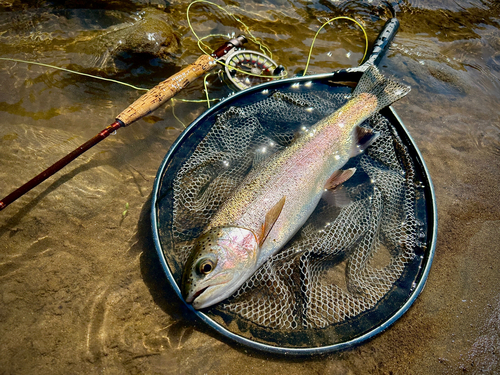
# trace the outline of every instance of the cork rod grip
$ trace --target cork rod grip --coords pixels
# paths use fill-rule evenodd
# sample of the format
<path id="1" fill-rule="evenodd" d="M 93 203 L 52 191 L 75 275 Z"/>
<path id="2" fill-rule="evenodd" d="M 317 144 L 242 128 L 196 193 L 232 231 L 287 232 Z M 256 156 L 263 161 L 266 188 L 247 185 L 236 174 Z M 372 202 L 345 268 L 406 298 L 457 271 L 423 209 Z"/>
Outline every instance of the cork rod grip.
<path id="1" fill-rule="evenodd" d="M 202 55 L 192 64 L 160 83 L 138 99 L 116 117 L 116 119 L 122 122 L 126 126 L 143 117 L 150 113 L 174 96 L 181 90 L 197 78 L 215 67 L 216 63 L 214 58 L 208 55 Z"/>

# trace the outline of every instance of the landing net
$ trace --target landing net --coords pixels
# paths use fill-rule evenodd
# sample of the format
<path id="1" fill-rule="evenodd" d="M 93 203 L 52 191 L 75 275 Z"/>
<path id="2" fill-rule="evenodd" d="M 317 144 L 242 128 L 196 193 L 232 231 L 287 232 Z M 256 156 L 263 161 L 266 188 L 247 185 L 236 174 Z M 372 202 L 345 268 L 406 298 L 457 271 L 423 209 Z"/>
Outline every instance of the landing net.
<path id="1" fill-rule="evenodd" d="M 415 286 L 415 276 L 421 264 L 426 223 L 420 174 L 416 172 L 413 158 L 392 123 L 381 114 L 375 114 L 361 125 L 381 134 L 377 140 L 361 155 L 350 160 L 344 168 L 357 167 L 356 174 L 334 195 L 326 193 L 311 217 L 293 239 L 267 262 L 230 298 L 209 309 L 206 313 L 218 323 L 239 335 L 268 344 L 289 347 L 319 346 L 351 339 L 381 323 L 403 303 Z M 177 153 L 186 157 L 171 169 L 176 172 L 166 193 L 170 214 L 164 214 L 165 221 L 162 225 L 164 248 L 176 282 L 180 286 L 182 270 L 197 238 L 212 216 L 251 169 L 275 152 L 287 147 L 296 135 L 336 110 L 346 102 L 350 88 L 333 88 L 324 83 L 302 84 L 298 87 L 292 87 L 287 91 L 260 93 L 260 97 L 249 103 L 238 104 L 210 118 L 213 124 L 202 139 L 193 149 Z"/>

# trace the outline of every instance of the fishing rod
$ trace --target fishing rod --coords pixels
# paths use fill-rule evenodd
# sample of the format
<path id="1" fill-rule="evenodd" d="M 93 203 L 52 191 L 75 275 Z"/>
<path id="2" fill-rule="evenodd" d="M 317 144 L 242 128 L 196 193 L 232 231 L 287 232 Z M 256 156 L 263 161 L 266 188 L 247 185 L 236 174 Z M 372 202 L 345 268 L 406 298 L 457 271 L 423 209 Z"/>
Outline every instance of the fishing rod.
<path id="1" fill-rule="evenodd" d="M 113 123 L 89 140 L 83 144 L 23 185 L 4 198 L 0 202 L 0 211 L 54 174 L 89 149 L 113 133 L 120 128 L 125 127 L 129 125 L 152 112 L 170 99 L 196 79 L 216 67 L 217 61 L 227 55 L 230 51 L 243 45 L 248 40 L 242 35 L 226 42 L 214 52 L 209 55 L 202 55 L 196 61 L 174 75 L 163 81 L 143 95 L 118 115 Z"/>

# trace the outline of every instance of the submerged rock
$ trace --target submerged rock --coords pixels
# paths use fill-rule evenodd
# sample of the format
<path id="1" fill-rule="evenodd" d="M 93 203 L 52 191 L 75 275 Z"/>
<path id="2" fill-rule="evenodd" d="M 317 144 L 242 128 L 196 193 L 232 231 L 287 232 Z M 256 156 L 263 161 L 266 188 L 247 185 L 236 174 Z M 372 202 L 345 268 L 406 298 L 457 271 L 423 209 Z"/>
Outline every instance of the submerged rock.
<path id="1" fill-rule="evenodd" d="M 129 16 L 121 12 L 99 13 L 88 13 L 92 11 L 41 11 L 5 12 L 0 19 L 0 50 L 4 54 L 24 54 L 23 58 L 30 59 L 32 55 L 47 57 L 53 56 L 57 58 L 57 65 L 68 65 L 75 66 L 83 70 L 97 70 L 113 73 L 127 68 L 127 59 L 136 54 L 145 54 L 171 62 L 179 50 L 179 40 L 172 28 L 168 14 L 156 8 L 146 8 Z M 126 21 L 101 29 L 100 24 L 109 24 L 111 20 Z M 119 61 L 126 62 L 119 65 Z M 61 57 L 61 52 L 66 54 Z"/>
<path id="2" fill-rule="evenodd" d="M 89 68 L 96 68 L 102 70 L 117 70 L 115 62 L 117 56 L 125 54 L 148 54 L 166 60 L 170 60 L 179 48 L 179 40 L 173 31 L 166 13 L 156 9 L 151 8 L 142 11 L 137 14 L 134 21 L 125 23 L 100 31 L 93 31 L 83 35 L 65 48 L 67 52 L 80 54 L 83 60 L 77 63 Z"/>

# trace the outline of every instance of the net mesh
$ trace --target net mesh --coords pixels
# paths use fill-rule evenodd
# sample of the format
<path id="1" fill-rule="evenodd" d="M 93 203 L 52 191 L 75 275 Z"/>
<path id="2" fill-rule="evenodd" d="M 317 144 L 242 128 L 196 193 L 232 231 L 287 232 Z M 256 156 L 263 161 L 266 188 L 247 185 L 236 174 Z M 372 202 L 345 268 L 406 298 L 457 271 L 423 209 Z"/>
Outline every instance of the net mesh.
<path id="1" fill-rule="evenodd" d="M 334 195 L 326 194 L 305 225 L 283 249 L 268 260 L 233 296 L 219 304 L 215 308 L 262 327 L 290 331 L 324 327 L 345 321 L 371 309 L 388 293 L 413 257 L 419 238 L 419 224 L 415 212 L 416 191 L 414 165 L 405 146 L 388 120 L 377 113 L 361 125 L 377 131 L 380 135 L 364 154 L 352 159 L 346 167 L 356 166 L 358 172 Z M 300 131 L 333 112 L 346 102 L 348 94 L 344 92 L 315 91 L 313 87 L 304 92 L 276 93 L 263 93 L 261 100 L 237 107 L 231 107 L 217 117 L 213 126 L 180 168 L 173 181 L 172 252 L 180 267 L 184 265 L 198 236 L 221 204 L 251 169 L 275 152 L 286 147 Z"/>

